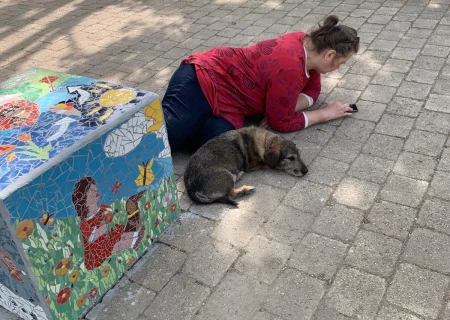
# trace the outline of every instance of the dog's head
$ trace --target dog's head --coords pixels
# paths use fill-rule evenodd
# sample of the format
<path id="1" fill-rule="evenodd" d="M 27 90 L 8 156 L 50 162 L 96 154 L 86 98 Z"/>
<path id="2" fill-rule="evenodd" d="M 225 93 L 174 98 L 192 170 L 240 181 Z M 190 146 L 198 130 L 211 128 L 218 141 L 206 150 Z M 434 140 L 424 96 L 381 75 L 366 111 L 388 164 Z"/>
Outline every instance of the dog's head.
<path id="1" fill-rule="evenodd" d="M 305 175 L 308 171 L 307 165 L 305 165 L 300 157 L 300 153 L 298 149 L 294 143 L 281 137 L 277 136 L 272 139 L 272 140 L 265 152 L 264 159 L 267 165 L 272 169 L 282 170 L 294 176 L 300 176 Z"/>

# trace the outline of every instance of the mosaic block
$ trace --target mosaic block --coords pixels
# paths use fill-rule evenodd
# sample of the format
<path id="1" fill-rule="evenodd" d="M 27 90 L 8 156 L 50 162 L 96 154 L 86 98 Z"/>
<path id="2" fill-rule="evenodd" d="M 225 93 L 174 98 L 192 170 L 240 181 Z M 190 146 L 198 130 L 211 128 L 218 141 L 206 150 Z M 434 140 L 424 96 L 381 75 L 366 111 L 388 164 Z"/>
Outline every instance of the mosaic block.
<path id="1" fill-rule="evenodd" d="M 32 69 L 0 84 L 0 305 L 26 319 L 79 319 L 118 281 L 125 271 L 145 252 L 155 239 L 180 212 L 170 149 L 159 98 L 156 94 L 92 79 L 41 69 Z"/>

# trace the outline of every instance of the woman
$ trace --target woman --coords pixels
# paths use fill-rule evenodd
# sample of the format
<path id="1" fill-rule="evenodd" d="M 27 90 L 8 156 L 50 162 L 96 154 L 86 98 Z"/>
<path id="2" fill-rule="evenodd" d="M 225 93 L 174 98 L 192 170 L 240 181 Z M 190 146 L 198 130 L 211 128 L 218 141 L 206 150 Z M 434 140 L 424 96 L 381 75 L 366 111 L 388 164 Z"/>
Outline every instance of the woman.
<path id="1" fill-rule="evenodd" d="M 329 16 L 319 28 L 310 34 L 299 32 L 289 33 L 274 39 L 262 41 L 253 46 L 245 48 L 217 47 L 205 52 L 193 54 L 183 61 L 170 80 L 167 91 L 162 102 L 170 146 L 173 151 L 182 148 L 196 149 L 210 139 L 227 131 L 243 127 L 245 116 L 258 115 L 265 116 L 260 126 L 282 132 L 298 131 L 310 125 L 350 115 L 350 105 L 336 102 L 331 103 L 322 109 L 311 111 L 302 111 L 312 105 L 318 97 L 321 89 L 320 74 L 336 70 L 360 49 L 356 30 L 340 24 L 337 16 Z"/>
<path id="2" fill-rule="evenodd" d="M 108 225 L 112 222 L 114 213 L 109 205 L 102 204 L 98 207 L 99 195 L 95 180 L 91 177 L 84 177 L 77 182 L 72 193 L 72 201 L 80 219 L 81 217 L 80 230 L 83 238 L 85 257 L 85 263 L 86 269 L 91 270 L 98 267 L 108 258 L 114 253 L 124 249 L 136 249 L 139 245 L 145 230 L 144 226 L 137 226 L 130 232 L 128 227 L 129 223 L 122 225 L 117 224 L 107 233 Z"/>

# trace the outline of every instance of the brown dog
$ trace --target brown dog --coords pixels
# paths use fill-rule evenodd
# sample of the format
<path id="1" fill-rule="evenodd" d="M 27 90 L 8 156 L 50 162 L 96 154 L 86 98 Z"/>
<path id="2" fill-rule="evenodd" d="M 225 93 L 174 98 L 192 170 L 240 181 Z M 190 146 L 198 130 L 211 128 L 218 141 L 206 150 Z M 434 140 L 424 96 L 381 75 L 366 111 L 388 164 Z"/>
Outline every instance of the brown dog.
<path id="1" fill-rule="evenodd" d="M 189 197 L 197 203 L 203 203 L 222 202 L 237 205 L 235 199 L 243 195 L 252 193 L 255 188 L 250 186 L 243 186 L 236 189 L 235 182 L 240 179 L 245 172 L 268 168 L 282 170 L 294 176 L 301 176 L 307 173 L 308 169 L 301 159 L 299 151 L 294 143 L 265 129 L 254 127 L 248 127 L 227 132 L 210 140 L 197 150 L 188 163 L 184 177 L 184 181 Z"/>

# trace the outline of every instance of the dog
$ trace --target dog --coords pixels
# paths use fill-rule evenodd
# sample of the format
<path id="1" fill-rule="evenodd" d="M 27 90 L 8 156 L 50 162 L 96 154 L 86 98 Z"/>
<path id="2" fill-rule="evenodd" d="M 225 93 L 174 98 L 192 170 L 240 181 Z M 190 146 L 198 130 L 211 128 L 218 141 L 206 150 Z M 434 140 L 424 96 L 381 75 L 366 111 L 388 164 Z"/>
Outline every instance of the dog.
<path id="1" fill-rule="evenodd" d="M 226 132 L 208 141 L 195 152 L 189 161 L 184 176 L 184 181 L 188 195 L 196 203 L 204 204 L 219 202 L 239 206 L 235 199 L 244 195 L 253 193 L 255 188 L 251 186 L 243 186 L 235 189 L 235 183 L 247 172 L 270 168 L 284 171 L 296 177 L 305 175 L 309 170 L 300 157 L 300 152 L 294 143 L 265 129 L 257 127 L 247 127 Z"/>

